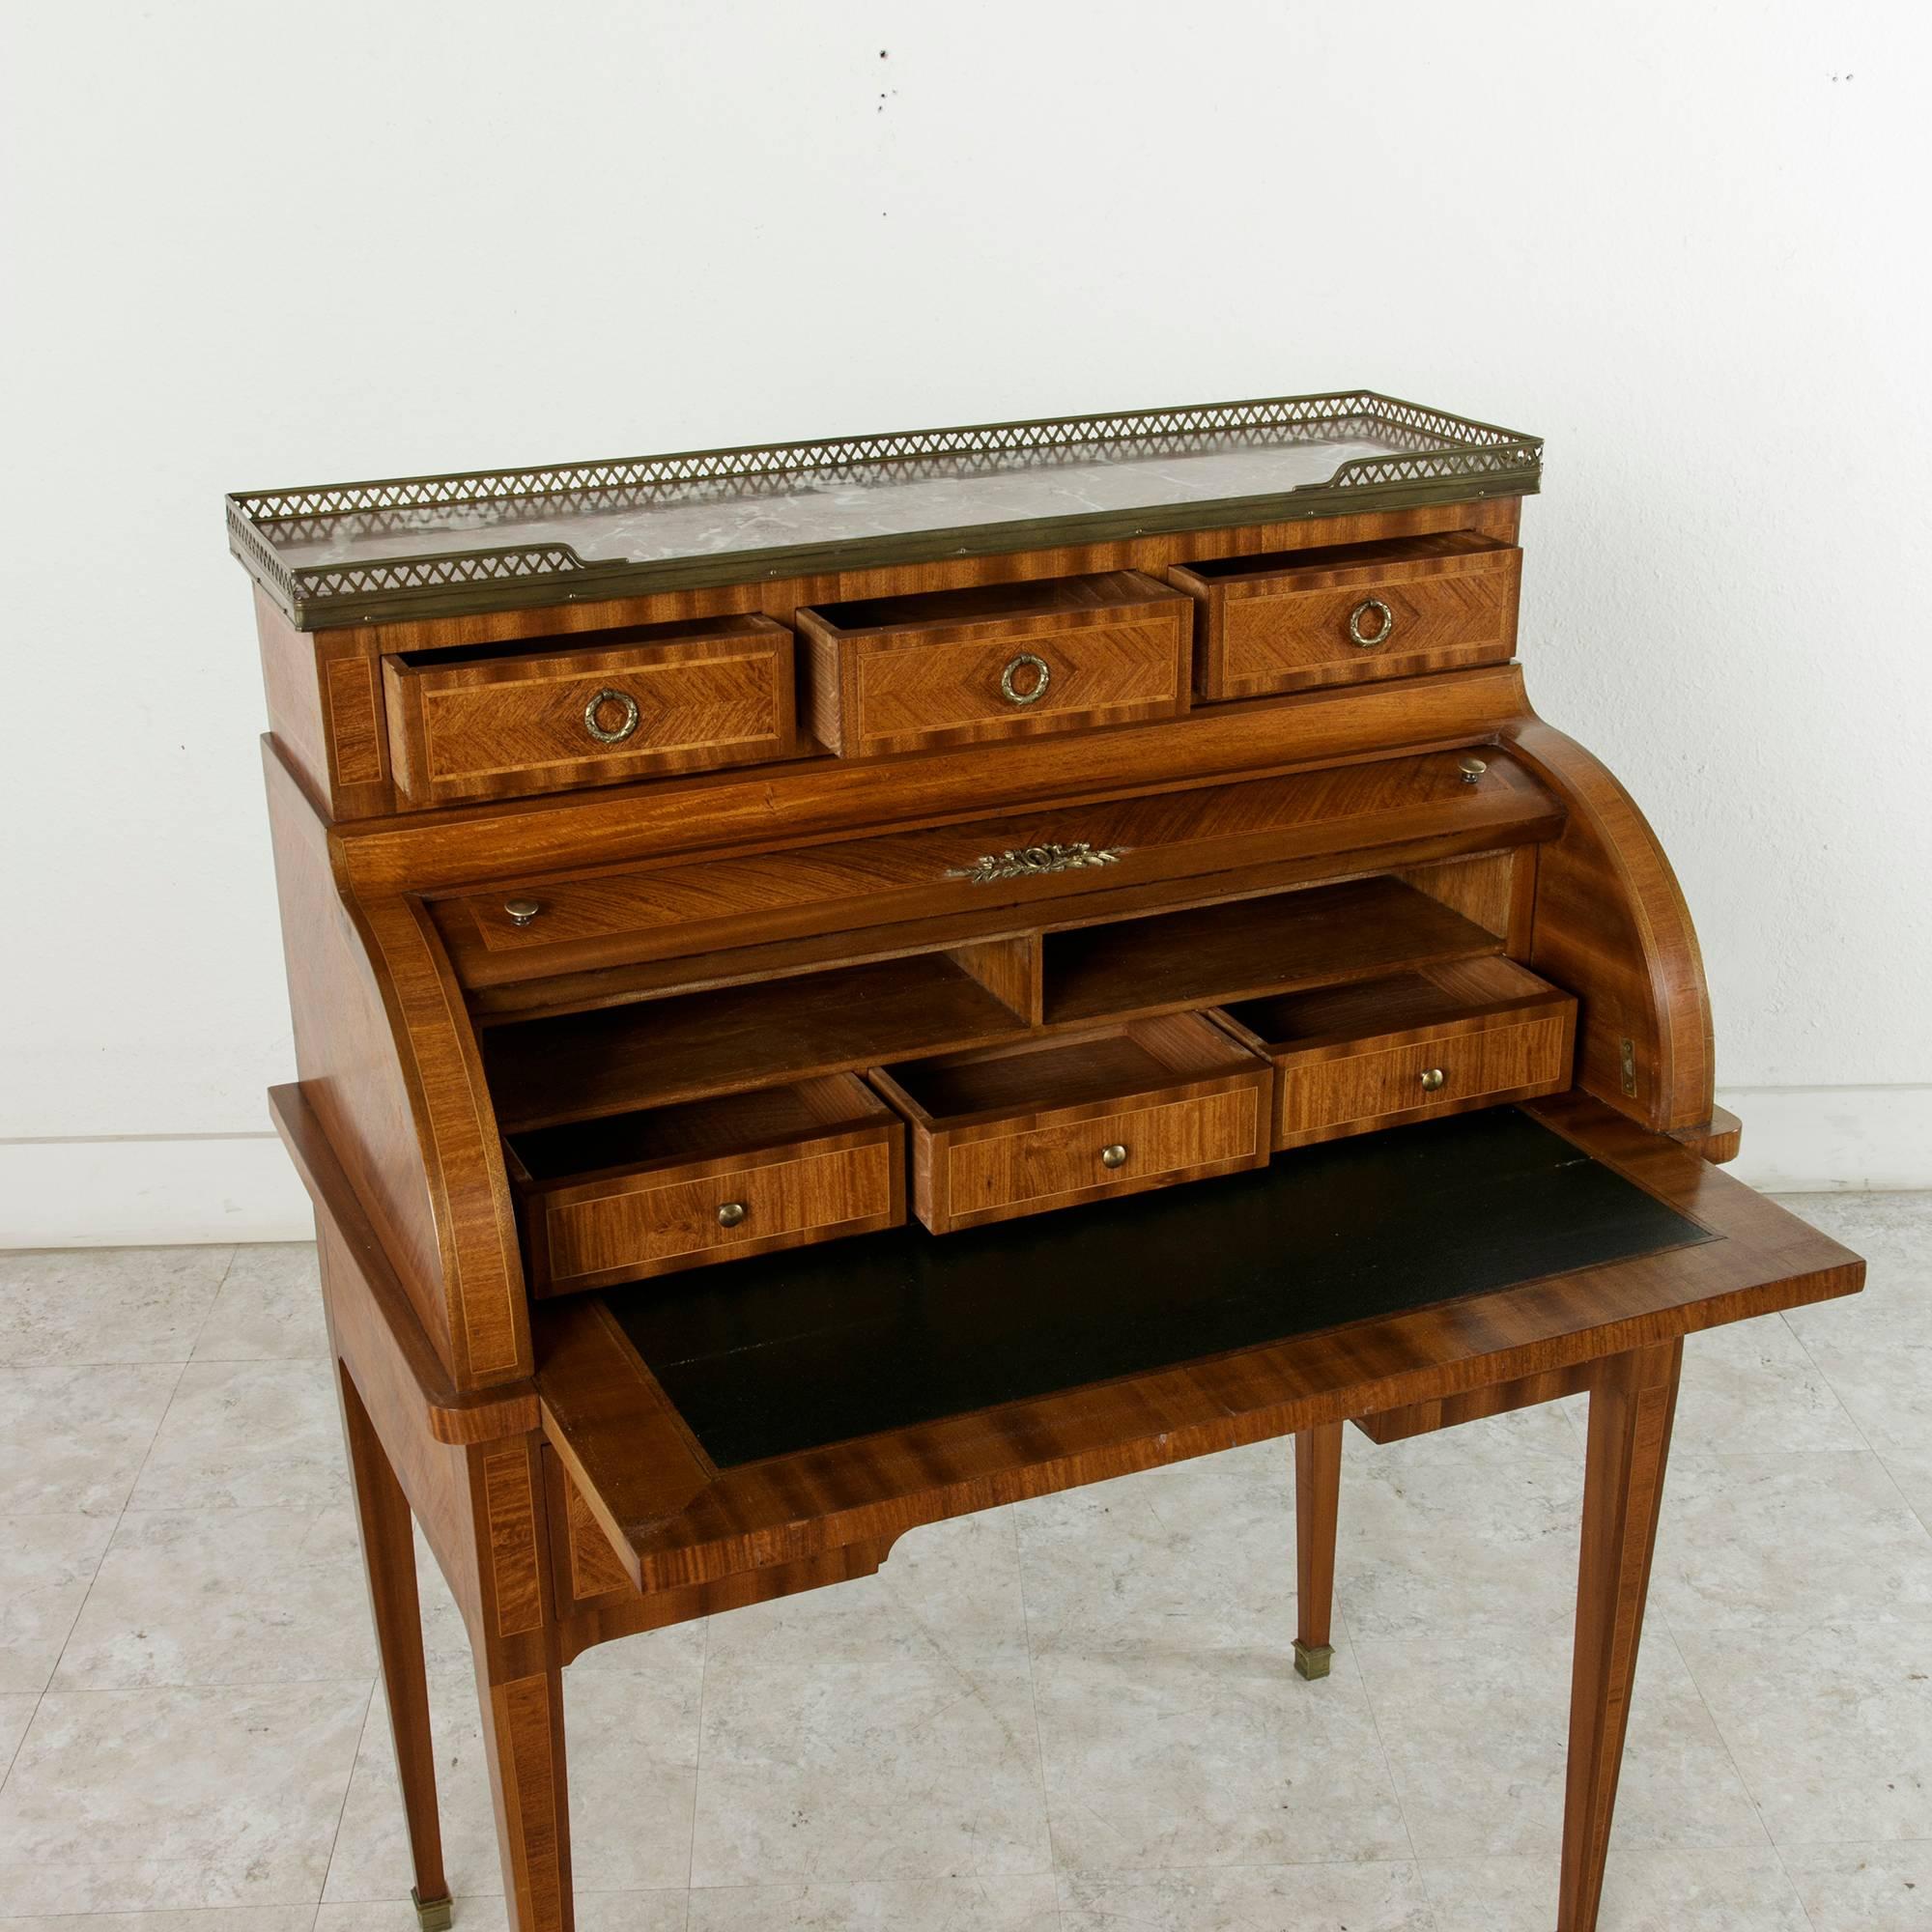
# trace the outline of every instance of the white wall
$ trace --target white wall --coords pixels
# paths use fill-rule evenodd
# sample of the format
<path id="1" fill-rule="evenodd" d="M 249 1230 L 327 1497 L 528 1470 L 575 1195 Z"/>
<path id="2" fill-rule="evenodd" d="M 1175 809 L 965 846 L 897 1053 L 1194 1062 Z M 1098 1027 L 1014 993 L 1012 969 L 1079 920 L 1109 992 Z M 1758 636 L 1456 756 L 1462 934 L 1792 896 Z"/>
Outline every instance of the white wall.
<path id="1" fill-rule="evenodd" d="M 1747 1117 L 1746 1173 L 1788 1185 L 1932 1184 L 1927 576 L 1927 14 L 1909 4 L 909 6 L 188 4 L 8 8 L 0 106 L 7 184 L 0 918 L 0 1243 L 298 1234 L 299 1195 L 266 1133 L 262 1088 L 292 1070 L 255 739 L 262 721 L 246 578 L 224 553 L 223 489 L 1367 384 L 1546 435 L 1548 494 L 1528 506 L 1522 650 L 1538 707 L 1607 757 L 1655 819 L 1698 917 L 1716 1001 L 1725 1095 Z"/>

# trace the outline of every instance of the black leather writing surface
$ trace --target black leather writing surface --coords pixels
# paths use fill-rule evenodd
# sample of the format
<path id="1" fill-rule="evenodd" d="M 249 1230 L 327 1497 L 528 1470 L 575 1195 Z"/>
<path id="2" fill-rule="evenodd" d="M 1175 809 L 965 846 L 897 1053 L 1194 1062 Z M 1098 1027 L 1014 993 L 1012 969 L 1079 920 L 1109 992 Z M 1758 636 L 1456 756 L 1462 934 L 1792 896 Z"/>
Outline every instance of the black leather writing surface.
<path id="1" fill-rule="evenodd" d="M 1208 1355 L 1714 1237 L 1516 1109 L 1497 1109 L 1282 1153 L 1267 1169 L 936 1237 L 918 1225 L 610 1291 L 607 1302 L 714 1463 L 724 1467 Z"/>

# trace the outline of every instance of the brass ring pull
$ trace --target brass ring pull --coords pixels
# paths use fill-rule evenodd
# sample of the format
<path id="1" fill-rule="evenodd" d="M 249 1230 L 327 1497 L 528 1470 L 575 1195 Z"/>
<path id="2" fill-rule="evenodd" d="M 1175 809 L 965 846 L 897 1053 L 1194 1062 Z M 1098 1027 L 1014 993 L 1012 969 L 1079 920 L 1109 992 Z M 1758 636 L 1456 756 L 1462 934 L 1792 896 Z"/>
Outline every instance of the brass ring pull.
<path id="1" fill-rule="evenodd" d="M 1376 598 L 1370 598 L 1357 605 L 1350 613 L 1348 626 L 1350 639 L 1358 647 L 1373 648 L 1386 642 L 1394 629 L 1394 614 L 1387 603 Z M 1380 612 L 1380 627 L 1374 635 L 1367 635 L 1362 628 L 1362 620 L 1368 612 Z"/>
<path id="2" fill-rule="evenodd" d="M 634 696 L 614 689 L 607 688 L 596 693 L 585 706 L 583 717 L 585 727 L 593 738 L 604 744 L 619 743 L 629 738 L 638 728 L 640 716 L 639 708 Z M 599 713 L 607 705 L 615 705 L 621 708 L 622 722 L 613 729 L 607 729 L 599 724 Z"/>
<path id="3" fill-rule="evenodd" d="M 727 1229 L 738 1227 L 746 1219 L 747 1209 L 745 1204 L 738 1201 L 729 1201 L 721 1205 L 716 1211 L 717 1224 Z"/>
<path id="4" fill-rule="evenodd" d="M 1128 1157 L 1128 1150 L 1124 1145 L 1116 1143 L 1107 1146 L 1101 1150 L 1100 1158 L 1102 1165 L 1109 1169 L 1117 1169 L 1124 1165 Z"/>
<path id="5" fill-rule="evenodd" d="M 1017 706 L 1030 705 L 1039 700 L 1047 690 L 1051 675 L 1050 668 L 1042 658 L 1030 652 L 1022 652 L 1011 659 L 1003 669 L 1000 680 L 1001 693 L 1009 702 Z M 1032 668 L 1037 679 L 1030 690 L 1022 692 L 1015 685 L 1015 673 L 1025 668 Z"/>
<path id="6" fill-rule="evenodd" d="M 1425 1092 L 1433 1094 L 1439 1091 L 1445 1084 L 1446 1075 L 1442 1068 L 1429 1068 L 1420 1073 L 1420 1084 Z"/>

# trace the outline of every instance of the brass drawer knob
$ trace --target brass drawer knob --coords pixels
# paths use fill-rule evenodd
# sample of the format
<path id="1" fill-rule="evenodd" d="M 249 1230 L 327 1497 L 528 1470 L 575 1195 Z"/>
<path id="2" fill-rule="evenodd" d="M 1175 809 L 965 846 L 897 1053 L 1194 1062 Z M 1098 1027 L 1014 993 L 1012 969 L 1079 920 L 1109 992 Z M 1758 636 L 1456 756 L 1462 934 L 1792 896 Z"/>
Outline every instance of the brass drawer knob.
<path id="1" fill-rule="evenodd" d="M 606 687 L 594 695 L 585 706 L 582 719 L 589 734 L 600 743 L 614 744 L 628 739 L 638 728 L 640 717 L 639 705 L 629 694 Z M 601 721 L 606 707 L 616 707 L 620 720 L 614 727 L 607 728 Z"/>
<path id="2" fill-rule="evenodd" d="M 504 911 L 514 925 L 520 928 L 527 926 L 538 915 L 542 909 L 539 902 L 526 898 L 518 898 L 504 902 Z"/>
<path id="3" fill-rule="evenodd" d="M 1424 1091 L 1432 1094 L 1437 1092 L 1444 1086 L 1446 1077 L 1443 1069 L 1435 1067 L 1423 1070 L 1420 1075 L 1420 1083 Z"/>
<path id="4" fill-rule="evenodd" d="M 1042 658 L 1031 652 L 1022 652 L 1011 659 L 1003 668 L 1000 679 L 1000 688 L 1006 700 L 1016 706 L 1030 705 L 1039 700 L 1047 690 L 1051 675 L 1050 668 Z M 1030 669 L 1034 675 L 1028 689 L 1019 689 L 1015 673 Z"/>
<path id="5" fill-rule="evenodd" d="M 1128 1159 L 1128 1150 L 1124 1145 L 1117 1143 L 1108 1145 L 1101 1150 L 1100 1158 L 1102 1165 L 1110 1170 L 1122 1167 Z"/>
<path id="6" fill-rule="evenodd" d="M 1484 760 L 1473 756 L 1466 756 L 1459 761 L 1459 768 L 1465 782 L 1472 784 L 1479 782 L 1489 768 Z"/>
<path id="7" fill-rule="evenodd" d="M 1356 645 L 1365 648 L 1374 648 L 1387 641 L 1394 628 L 1394 612 L 1386 603 L 1377 598 L 1370 598 L 1357 605 L 1350 613 L 1348 626 L 1350 639 Z M 1371 613 L 1379 613 L 1379 628 L 1372 634 L 1365 632 L 1362 620 Z"/>
<path id="8" fill-rule="evenodd" d="M 746 1219 L 747 1211 L 745 1204 L 739 1201 L 730 1201 L 723 1204 L 717 1208 L 716 1217 L 719 1226 L 728 1229 L 738 1227 Z"/>

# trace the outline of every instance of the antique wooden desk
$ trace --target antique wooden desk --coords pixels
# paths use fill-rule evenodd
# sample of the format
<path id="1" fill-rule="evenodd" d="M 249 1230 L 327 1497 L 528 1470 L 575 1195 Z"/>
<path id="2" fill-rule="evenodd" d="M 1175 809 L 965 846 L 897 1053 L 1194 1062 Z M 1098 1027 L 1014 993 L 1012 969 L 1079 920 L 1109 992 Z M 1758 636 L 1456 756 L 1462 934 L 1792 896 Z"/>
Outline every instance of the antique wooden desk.
<path id="1" fill-rule="evenodd" d="M 513 1925 L 539 1932 L 572 1925 L 560 1669 L 598 1641 L 871 1573 L 912 1525 L 1253 1440 L 1293 1435 L 1302 1675 L 1326 1671 L 1342 1424 L 1384 1441 L 1587 1389 L 1590 1406 L 1559 1926 L 1595 1925 L 1685 1334 L 1857 1289 L 1860 1261 L 1717 1171 L 1739 1132 L 1713 1105 L 1712 1025 L 1691 921 L 1653 833 L 1608 771 L 1529 710 L 1516 661 L 1520 500 L 1540 479 L 1535 439 L 1363 393 L 231 497 L 231 545 L 253 575 L 271 730 L 265 752 L 300 1078 L 271 1104 L 310 1192 L 423 1923 L 447 1920 L 410 1526 L 421 1522 L 472 1636 Z"/>

